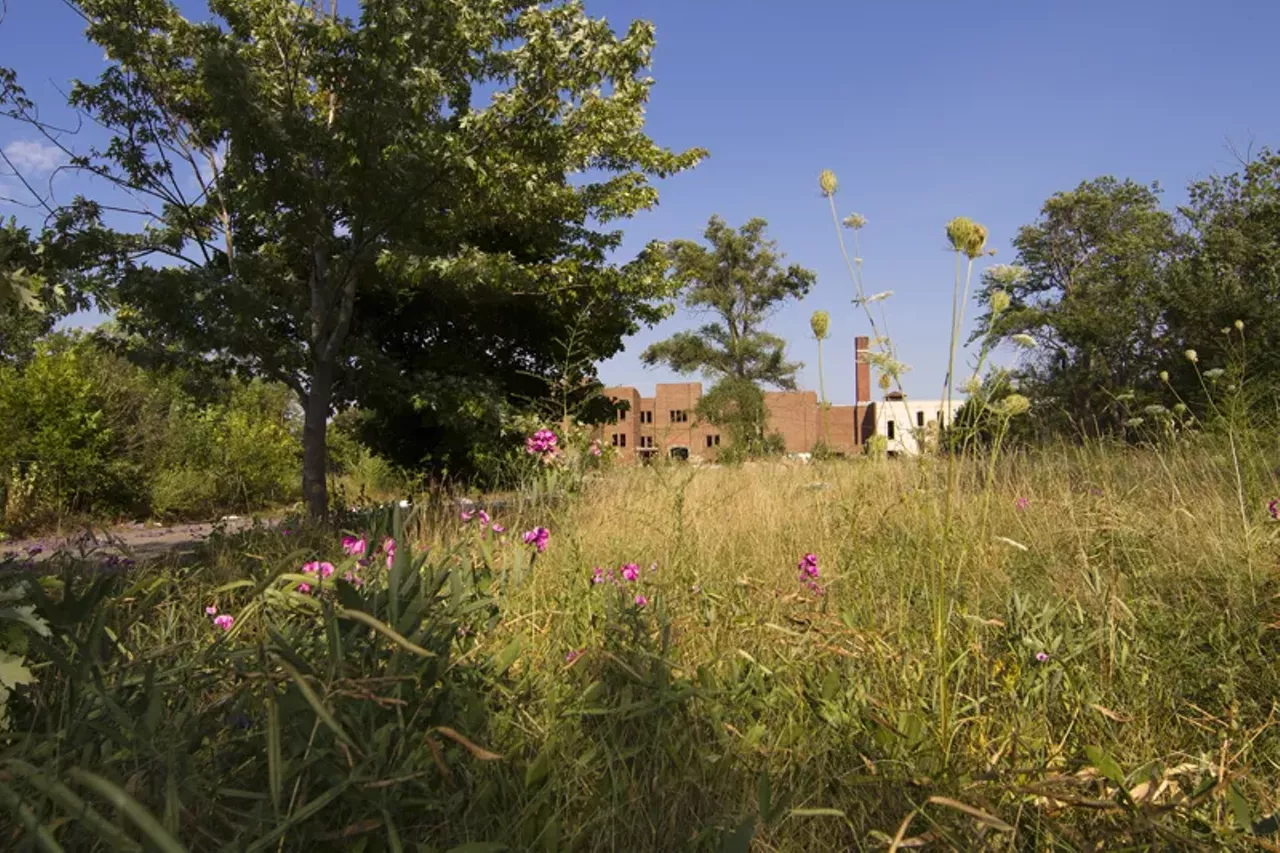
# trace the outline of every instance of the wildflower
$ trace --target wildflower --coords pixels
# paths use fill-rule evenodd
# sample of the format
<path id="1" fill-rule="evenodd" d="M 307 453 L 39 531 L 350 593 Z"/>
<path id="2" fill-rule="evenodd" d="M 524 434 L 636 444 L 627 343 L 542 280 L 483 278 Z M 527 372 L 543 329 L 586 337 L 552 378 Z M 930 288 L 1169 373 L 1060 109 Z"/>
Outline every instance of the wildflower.
<path id="1" fill-rule="evenodd" d="M 1271 518 L 1274 520 L 1280 521 L 1280 499 L 1271 499 L 1268 503 L 1268 512 Z"/>
<path id="2" fill-rule="evenodd" d="M 1163 370 L 1158 373 L 1160 381 L 1167 384 L 1169 381 L 1169 375 L 1168 371 Z"/>
<path id="3" fill-rule="evenodd" d="M 218 609 L 216 605 L 210 605 L 205 608 L 205 613 L 210 616 L 216 616 L 218 613 Z"/>
<path id="4" fill-rule="evenodd" d="M 1214 368 L 1205 371 L 1204 376 L 1206 379 L 1215 380 L 1221 377 L 1225 371 L 1221 368 Z"/>
<path id="5" fill-rule="evenodd" d="M 946 228 L 947 237 L 955 251 L 964 253 L 972 260 L 983 253 L 987 237 L 987 231 L 985 227 L 980 225 L 969 218 L 964 216 L 954 218 L 947 223 Z"/>
<path id="6" fill-rule="evenodd" d="M 593 574 L 591 582 L 594 586 L 603 583 L 605 579 L 603 571 L 599 566 L 593 568 Z"/>
<path id="7" fill-rule="evenodd" d="M 545 455 L 554 453 L 558 443 L 558 439 L 555 433 L 548 429 L 541 429 L 526 439 L 526 452 L 531 455 Z"/>
<path id="8" fill-rule="evenodd" d="M 859 213 L 853 213 L 842 219 L 842 224 L 846 227 L 852 230 L 861 230 L 867 223 L 867 219 Z"/>
<path id="9" fill-rule="evenodd" d="M 300 583 L 297 587 L 297 591 L 305 595 L 311 594 L 312 588 L 310 584 L 306 583 Z"/>
<path id="10" fill-rule="evenodd" d="M 1011 300 L 1009 294 L 1003 290 L 996 290 L 992 292 L 990 299 L 990 306 L 993 315 L 998 315 L 1008 308 Z"/>
<path id="11" fill-rule="evenodd" d="M 542 553 L 546 550 L 549 539 L 549 530 L 543 527 L 536 527 L 523 534 L 523 541 L 527 544 L 534 545 L 538 553 Z"/>
<path id="12" fill-rule="evenodd" d="M 469 522 L 473 519 L 475 515 L 475 511 L 469 509 L 461 511 L 460 515 L 462 522 Z"/>
<path id="13" fill-rule="evenodd" d="M 984 278 L 994 284 L 1004 287 L 1014 286 L 1024 281 L 1029 273 L 1027 268 L 1019 265 L 1009 264 L 994 264 L 982 273 Z M 994 299 L 992 299 L 993 309 L 998 313 L 1004 308 L 994 309 Z M 995 291 L 994 295 L 1003 291 Z M 1009 304 L 1006 300 L 1005 307 Z"/>
<path id="14" fill-rule="evenodd" d="M 1188 361 L 1192 362 L 1193 364 L 1198 363 L 1198 355 L 1195 349 L 1187 349 L 1184 354 Z"/>
<path id="15" fill-rule="evenodd" d="M 289 528 L 284 528 L 281 532 L 283 536 L 290 536 L 292 532 Z"/>
<path id="16" fill-rule="evenodd" d="M 352 556 L 356 556 L 363 555 L 367 548 L 367 540 L 362 536 L 358 538 L 351 536 L 345 536 L 342 540 L 342 547 L 345 553 Z"/>
<path id="17" fill-rule="evenodd" d="M 1030 407 L 1030 401 L 1023 395 L 1015 393 L 1005 398 L 1001 403 L 1001 413 L 1009 417 L 1014 417 L 1026 413 Z"/>
<path id="18" fill-rule="evenodd" d="M 825 594 L 825 588 L 815 581 L 810 581 L 807 585 L 808 589 L 816 595 L 821 596 Z"/>
<path id="19" fill-rule="evenodd" d="M 490 524 L 491 518 L 488 513 L 483 510 L 478 510 L 477 517 L 481 525 L 485 526 Z"/>
<path id="20" fill-rule="evenodd" d="M 621 573 L 625 580 L 632 583 L 638 579 L 640 572 L 639 566 L 634 563 L 628 563 L 621 567 Z"/>
<path id="21" fill-rule="evenodd" d="M 1020 347 L 1026 349 L 1033 349 L 1038 345 L 1036 341 L 1030 334 L 1020 333 L 1011 336 L 1011 340 Z"/>
<path id="22" fill-rule="evenodd" d="M 392 566 L 396 552 L 396 541 L 392 538 L 388 537 L 383 540 L 382 549 L 386 556 L 386 564 L 389 569 Z"/>
<path id="23" fill-rule="evenodd" d="M 1029 506 L 1029 498 L 1022 496 L 1016 499 L 1016 509 L 1020 512 L 1025 511 Z"/>
<path id="24" fill-rule="evenodd" d="M 828 312 L 822 310 L 818 310 L 813 313 L 810 320 L 811 328 L 815 338 L 820 341 L 824 339 L 828 336 L 830 321 L 830 316 Z"/>
<path id="25" fill-rule="evenodd" d="M 817 556 L 812 553 L 808 553 L 803 556 L 798 565 L 802 582 L 809 578 L 810 581 L 815 580 L 819 577 L 820 573 Z"/>
<path id="26" fill-rule="evenodd" d="M 1238 319 L 1234 321 L 1234 326 L 1237 331 L 1243 332 L 1244 324 L 1242 320 Z"/>
<path id="27" fill-rule="evenodd" d="M 322 578 L 329 578 L 334 572 L 334 567 L 331 563 L 327 562 L 312 561 L 303 565 L 302 569 L 303 573 L 310 574 L 317 574 Z"/>
<path id="28" fill-rule="evenodd" d="M 347 583 L 355 587 L 361 587 L 364 583 L 363 579 L 356 575 L 352 571 L 348 571 L 344 574 L 343 578 Z"/>
<path id="29" fill-rule="evenodd" d="M 1046 663 L 1049 659 L 1049 654 L 1043 651 L 1041 651 L 1036 653 L 1035 657 L 1036 661 L 1040 663 Z"/>
<path id="30" fill-rule="evenodd" d="M 233 626 L 235 621 L 233 616 L 229 614 L 217 615 L 213 620 L 213 624 L 224 631 L 229 631 Z"/>
<path id="31" fill-rule="evenodd" d="M 838 181 L 834 172 L 830 170 L 822 170 L 819 177 L 819 184 L 822 194 L 826 197 L 830 197 L 834 195 L 838 187 Z"/>
<path id="32" fill-rule="evenodd" d="M 602 454 L 602 450 L 599 444 L 598 440 L 593 440 L 589 447 L 589 453 L 594 457 L 600 457 Z"/>
<path id="33" fill-rule="evenodd" d="M 582 654 L 584 650 L 571 650 L 566 654 L 565 661 L 570 664 L 577 660 Z"/>
<path id="34" fill-rule="evenodd" d="M 496 522 L 491 525 L 491 529 L 493 533 L 498 534 L 504 533 L 507 529 L 502 525 Z"/>
<path id="35" fill-rule="evenodd" d="M 637 594 L 634 599 L 634 603 L 638 608 L 642 608 L 646 606 L 650 602 L 645 595 L 641 594 Z"/>

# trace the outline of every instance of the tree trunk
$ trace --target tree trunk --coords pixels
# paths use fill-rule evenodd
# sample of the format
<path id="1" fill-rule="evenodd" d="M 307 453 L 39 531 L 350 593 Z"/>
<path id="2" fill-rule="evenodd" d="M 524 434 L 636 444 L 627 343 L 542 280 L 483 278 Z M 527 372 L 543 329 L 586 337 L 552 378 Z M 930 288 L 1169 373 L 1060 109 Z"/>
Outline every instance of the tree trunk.
<path id="1" fill-rule="evenodd" d="M 314 520 L 324 520 L 327 516 L 327 424 L 330 408 L 334 375 L 334 364 L 321 362 L 315 365 L 310 386 L 306 398 L 302 440 L 303 456 L 302 491 L 307 513 Z"/>

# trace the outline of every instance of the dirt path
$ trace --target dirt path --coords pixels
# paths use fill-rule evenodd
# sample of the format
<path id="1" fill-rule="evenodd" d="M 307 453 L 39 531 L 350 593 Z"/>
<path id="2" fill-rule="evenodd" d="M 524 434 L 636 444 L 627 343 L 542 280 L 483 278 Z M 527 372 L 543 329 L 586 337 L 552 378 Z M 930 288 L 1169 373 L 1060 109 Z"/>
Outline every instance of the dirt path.
<path id="1" fill-rule="evenodd" d="M 90 552 L 105 559 L 115 557 L 117 562 L 122 559 L 144 560 L 175 551 L 188 550 L 204 540 L 219 526 L 230 532 L 245 529 L 252 526 L 254 519 L 230 516 L 219 522 L 194 523 L 166 526 L 135 524 L 103 529 L 83 530 L 74 533 L 0 542 L 0 564 L 42 562 L 61 551 Z"/>

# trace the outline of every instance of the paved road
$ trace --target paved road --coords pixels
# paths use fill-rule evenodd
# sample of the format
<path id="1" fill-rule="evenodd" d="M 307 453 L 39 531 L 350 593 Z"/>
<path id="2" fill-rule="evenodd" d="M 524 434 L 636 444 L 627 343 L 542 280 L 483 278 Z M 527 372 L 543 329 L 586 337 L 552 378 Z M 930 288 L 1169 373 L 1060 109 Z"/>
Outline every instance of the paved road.
<path id="1" fill-rule="evenodd" d="M 216 527 L 216 523 L 196 523 L 168 526 L 155 526 L 139 524 L 20 540 L 0 541 L 0 562 L 41 562 L 64 550 L 76 553 L 83 550 L 105 558 L 114 556 L 118 558 L 146 559 L 177 550 L 185 550 L 204 540 Z M 250 518 L 229 517 L 220 522 L 229 532 L 250 527 L 253 522 Z"/>

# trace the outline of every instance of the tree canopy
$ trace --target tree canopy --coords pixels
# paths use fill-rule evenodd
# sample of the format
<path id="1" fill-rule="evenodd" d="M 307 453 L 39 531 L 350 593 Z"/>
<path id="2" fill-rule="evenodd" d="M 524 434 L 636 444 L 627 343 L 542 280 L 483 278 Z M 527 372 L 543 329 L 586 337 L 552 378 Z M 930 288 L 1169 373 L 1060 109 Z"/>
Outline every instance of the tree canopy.
<path id="1" fill-rule="evenodd" d="M 327 418 L 338 407 L 357 400 L 414 413 L 455 402 L 444 391 L 465 387 L 464 396 L 511 394 L 513 374 L 546 372 L 553 340 L 569 316 L 590 315 L 598 358 L 618 350 L 623 335 L 660 316 L 652 301 L 667 294 L 664 255 L 654 246 L 621 266 L 610 261 L 621 235 L 607 226 L 657 202 L 652 180 L 694 166 L 704 151 L 667 151 L 644 135 L 644 110 L 653 80 L 644 74 L 655 41 L 652 25 L 637 21 L 621 36 L 574 1 L 547 5 L 525 0 L 367 0 L 354 18 L 297 0 L 215 0 L 208 22 L 189 21 L 171 0 L 75 0 L 91 40 L 104 48 L 111 64 L 97 81 L 74 84 L 70 103 L 110 134 L 106 145 L 68 153 L 72 165 L 112 187 L 113 223 L 130 214 L 137 228 L 106 227 L 101 203 L 78 198 L 71 206 L 82 233 L 99 234 L 104 246 L 97 269 L 110 282 L 120 324 L 152 341 L 289 385 L 304 401 L 303 493 L 313 514 L 325 511 L 324 449 Z M 6 89 L 10 114 L 42 128 L 20 90 Z"/>

